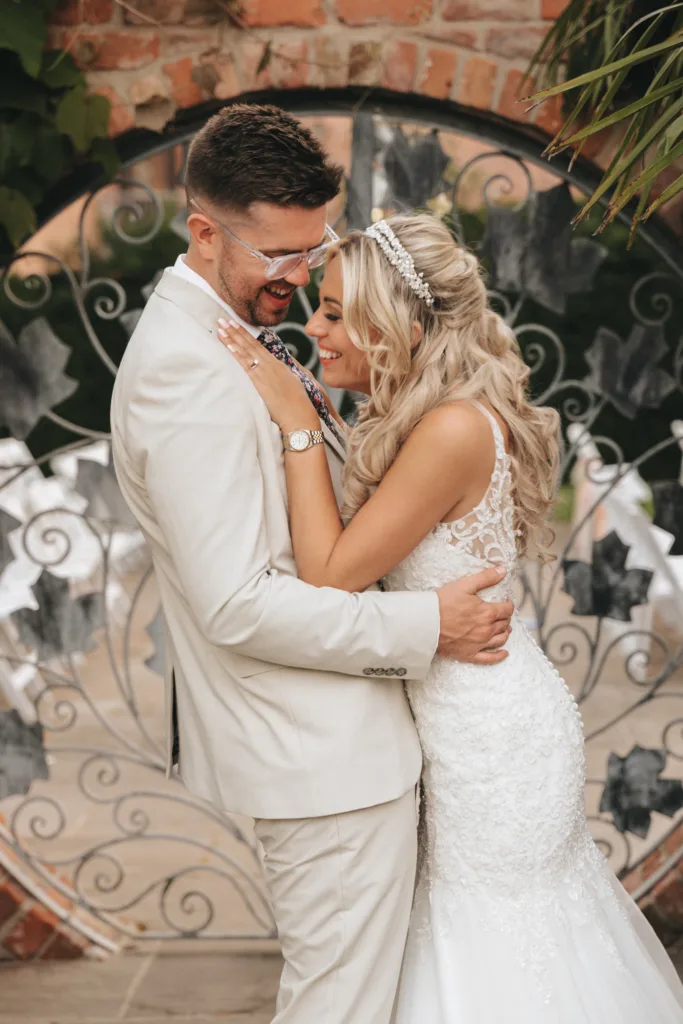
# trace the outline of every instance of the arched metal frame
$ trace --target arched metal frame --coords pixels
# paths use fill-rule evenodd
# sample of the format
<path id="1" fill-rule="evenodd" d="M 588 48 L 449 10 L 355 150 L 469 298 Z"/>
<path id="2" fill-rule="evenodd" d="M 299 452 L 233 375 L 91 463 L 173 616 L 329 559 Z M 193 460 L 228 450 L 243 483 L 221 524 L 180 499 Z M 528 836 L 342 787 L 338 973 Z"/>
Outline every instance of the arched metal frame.
<path id="1" fill-rule="evenodd" d="M 254 844 L 241 826 L 175 791 L 125 790 L 125 765 L 161 770 L 161 753 L 141 717 L 130 673 L 130 623 L 151 579 L 145 572 L 133 597 L 123 635 L 123 657 L 116 656 L 104 595 L 116 519 L 126 519 L 120 506 L 103 518 L 95 512 L 97 491 L 80 488 L 91 500 L 84 512 L 65 507 L 64 515 L 81 519 L 101 549 L 102 593 L 77 598 L 72 645 L 51 648 L 35 622 L 25 615 L 18 630 L 24 643 L 37 649 L 44 688 L 37 701 L 46 727 L 62 735 L 73 725 L 79 710 L 63 695 L 71 691 L 100 723 L 119 749 L 59 746 L 82 759 L 78 773 L 79 791 L 94 804 L 110 808 L 115 837 L 57 863 L 71 872 L 71 883 L 58 882 L 64 893 L 131 936 L 137 930 L 115 918 L 154 895 L 163 925 L 147 933 L 148 938 L 216 937 L 214 905 L 196 878 L 209 872 L 237 890 L 258 935 L 273 935 L 273 924 L 262 889 L 237 856 L 157 826 L 151 806 L 169 802 L 210 818 L 252 857 Z M 589 662 L 578 695 L 580 702 L 592 696 L 614 654 L 624 648 L 622 674 L 637 697 L 587 738 L 587 742 L 655 700 L 683 697 L 664 688 L 683 662 L 683 644 L 675 648 L 650 629 L 635 628 L 605 637 L 605 623 L 628 620 L 632 608 L 646 602 L 651 575 L 624 565 L 629 546 L 611 534 L 594 546 L 591 562 L 567 558 L 573 543 L 601 504 L 654 455 L 677 442 L 673 435 L 627 464 L 618 445 L 607 436 L 593 439 L 611 463 L 608 483 L 591 472 L 591 454 L 586 463 L 586 481 L 600 485 L 600 497 L 586 508 L 548 578 L 528 568 L 519 594 L 538 626 L 539 641 L 560 667 L 575 660 L 582 644 Z M 359 115 L 458 133 L 488 144 L 492 151 L 462 168 L 452 186 L 454 227 L 461 230 L 457 199 L 460 180 L 473 163 L 491 156 L 509 159 L 528 177 L 524 162 L 545 166 L 561 180 L 589 193 L 601 176 L 590 163 L 559 157 L 548 168 L 539 157 L 546 140 L 537 130 L 450 103 L 382 91 L 349 88 L 323 91 L 299 90 L 252 93 L 239 100 L 276 103 L 301 116 Z M 683 789 L 677 781 L 658 778 L 668 757 L 682 760 L 683 716 L 666 723 L 659 751 L 634 749 L 626 758 L 610 757 L 608 778 L 588 781 L 602 790 L 599 840 L 623 871 L 635 865 L 627 832 L 646 833 L 652 810 L 674 815 L 683 805 Z M 537 401 L 556 400 L 568 421 L 588 431 L 607 404 L 624 398 L 606 391 L 599 375 L 579 381 L 565 377 L 565 351 L 559 336 L 542 325 L 517 321 L 526 295 L 505 287 L 505 270 L 494 266 L 492 293 L 518 337 L 534 374 L 547 371 L 551 358 L 556 364 Z M 111 320 L 133 315 L 122 287 L 113 280 L 90 279 L 90 255 L 82 231 L 85 215 L 98 189 L 105 184 L 86 168 L 59 186 L 40 213 L 42 223 L 92 188 L 93 194 L 81 215 L 81 272 L 77 275 L 58 260 L 93 349 L 113 375 L 117 369 L 97 336 L 93 317 Z M 642 226 L 641 237 L 663 266 L 639 281 L 629 298 L 636 328 L 662 332 L 672 313 L 672 299 L 662 291 L 649 296 L 649 312 L 639 309 L 643 291 L 658 281 L 683 279 L 679 242 L 663 224 L 654 219 Z M 140 733 L 135 741 L 116 729 L 89 696 L 74 656 L 88 648 L 92 631 L 103 626 L 118 697 Z M 55 885 L 46 856 L 27 849 L 25 829 L 46 848 L 64 834 L 67 821 L 57 799 L 29 795 L 15 808 L 9 828 L 17 852 Z M 54 608 L 71 600 L 48 573 L 69 557 L 69 536 L 37 515 L 23 526 L 22 546 L 27 557 L 42 565 L 40 598 Z M 211 104 L 181 112 L 163 135 L 136 130 L 117 139 L 125 171 L 141 160 L 188 142 L 210 114 L 225 104 Z M 193 861 L 127 894 L 125 869 L 117 854 L 120 847 L 144 841 L 184 846 Z M 589 617 L 593 629 L 573 620 L 548 626 L 547 608 L 561 588 L 575 600 L 574 613 Z M 67 447 L 76 452 L 84 443 L 106 437 L 68 423 L 49 408 L 43 414 L 84 438 Z M 128 239 L 138 245 L 159 230 L 161 206 L 146 185 L 143 190 L 156 213 L 148 232 Z M 666 388 L 683 391 L 683 345 L 681 341 Z M 493 215 L 484 247 L 495 266 L 498 251 Z M 38 310 L 45 300 L 19 300 L 5 275 L 4 290 L 18 305 Z M 122 202 L 112 217 L 139 216 L 139 204 Z M 565 454 L 567 468 L 583 441 L 578 435 Z M 58 338 L 51 336 L 54 359 L 64 365 Z M 16 667 L 30 659 L 17 655 L 4 659 Z M 644 783 L 648 791 L 646 804 L 635 793 Z M 156 641 L 159 628 L 156 619 L 147 629 Z M 299 294 L 304 312 L 311 310 L 306 294 Z M 595 249 L 584 248 L 586 258 L 595 258 Z M 650 672 L 653 650 L 660 660 Z M 531 181 L 524 206 L 532 203 Z M 52 394 L 54 405 L 67 396 Z M 109 295 L 94 295 L 103 286 Z"/>

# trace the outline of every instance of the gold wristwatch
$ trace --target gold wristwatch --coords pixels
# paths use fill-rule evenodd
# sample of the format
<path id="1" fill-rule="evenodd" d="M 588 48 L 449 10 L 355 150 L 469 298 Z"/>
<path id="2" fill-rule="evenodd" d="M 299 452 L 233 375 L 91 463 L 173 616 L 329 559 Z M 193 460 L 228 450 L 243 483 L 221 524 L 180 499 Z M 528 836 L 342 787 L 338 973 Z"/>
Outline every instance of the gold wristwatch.
<path id="1" fill-rule="evenodd" d="M 303 452 L 316 445 L 324 442 L 324 436 L 322 431 L 305 429 L 297 429 L 283 436 L 283 445 L 285 451 L 298 452 Z"/>

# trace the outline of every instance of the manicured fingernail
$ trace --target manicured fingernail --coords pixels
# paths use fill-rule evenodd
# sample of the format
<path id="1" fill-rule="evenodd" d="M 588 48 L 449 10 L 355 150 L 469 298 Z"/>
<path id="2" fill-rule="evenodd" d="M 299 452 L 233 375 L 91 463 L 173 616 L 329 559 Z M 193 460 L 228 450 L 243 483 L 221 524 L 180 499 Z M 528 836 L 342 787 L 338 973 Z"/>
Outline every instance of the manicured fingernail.
<path id="1" fill-rule="evenodd" d="M 218 323 L 221 327 L 225 328 L 228 326 L 228 322 L 223 318 L 218 318 Z"/>
<path id="2" fill-rule="evenodd" d="M 236 350 L 234 346 L 230 344 L 228 344 L 227 347 L 230 351 L 234 353 Z"/>
<path id="3" fill-rule="evenodd" d="M 230 320 L 229 322 L 229 326 L 234 329 L 238 329 L 238 325 L 234 320 Z"/>
<path id="4" fill-rule="evenodd" d="M 505 574 L 505 570 L 503 567 L 499 566 L 496 569 L 496 571 L 499 576 L 503 576 Z"/>

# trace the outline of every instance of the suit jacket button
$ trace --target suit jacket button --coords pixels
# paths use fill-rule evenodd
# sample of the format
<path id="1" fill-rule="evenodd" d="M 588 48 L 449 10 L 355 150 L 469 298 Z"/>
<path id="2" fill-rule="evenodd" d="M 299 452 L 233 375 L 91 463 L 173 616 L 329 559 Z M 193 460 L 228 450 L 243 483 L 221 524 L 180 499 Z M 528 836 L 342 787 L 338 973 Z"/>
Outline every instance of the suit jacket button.
<path id="1" fill-rule="evenodd" d="M 404 668 L 400 668 L 396 670 L 396 675 L 400 677 L 402 677 L 406 676 L 407 672 L 408 671 Z"/>
<path id="2" fill-rule="evenodd" d="M 380 676 L 384 676 L 387 674 L 387 670 L 383 668 L 379 668 L 375 669 L 375 675 Z"/>
<path id="3" fill-rule="evenodd" d="M 397 671 L 397 670 L 393 668 L 390 668 L 386 669 L 386 675 L 389 676 L 395 676 Z"/>
<path id="4" fill-rule="evenodd" d="M 367 676 L 371 676 L 374 675 L 375 670 L 371 668 L 366 668 L 363 670 L 363 674 Z"/>

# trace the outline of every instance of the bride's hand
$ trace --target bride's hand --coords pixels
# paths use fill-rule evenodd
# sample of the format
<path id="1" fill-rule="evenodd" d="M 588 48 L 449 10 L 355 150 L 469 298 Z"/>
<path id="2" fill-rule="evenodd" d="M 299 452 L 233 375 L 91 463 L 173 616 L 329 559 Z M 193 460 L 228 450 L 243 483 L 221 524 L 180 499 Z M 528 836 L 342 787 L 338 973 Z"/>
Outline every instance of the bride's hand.
<path id="1" fill-rule="evenodd" d="M 218 338 L 230 351 L 248 374 L 267 407 L 271 417 L 284 433 L 296 429 L 310 427 L 317 429 L 319 425 L 317 415 L 300 380 L 285 364 L 276 358 L 244 328 L 232 321 L 219 320 L 217 330 Z"/>

